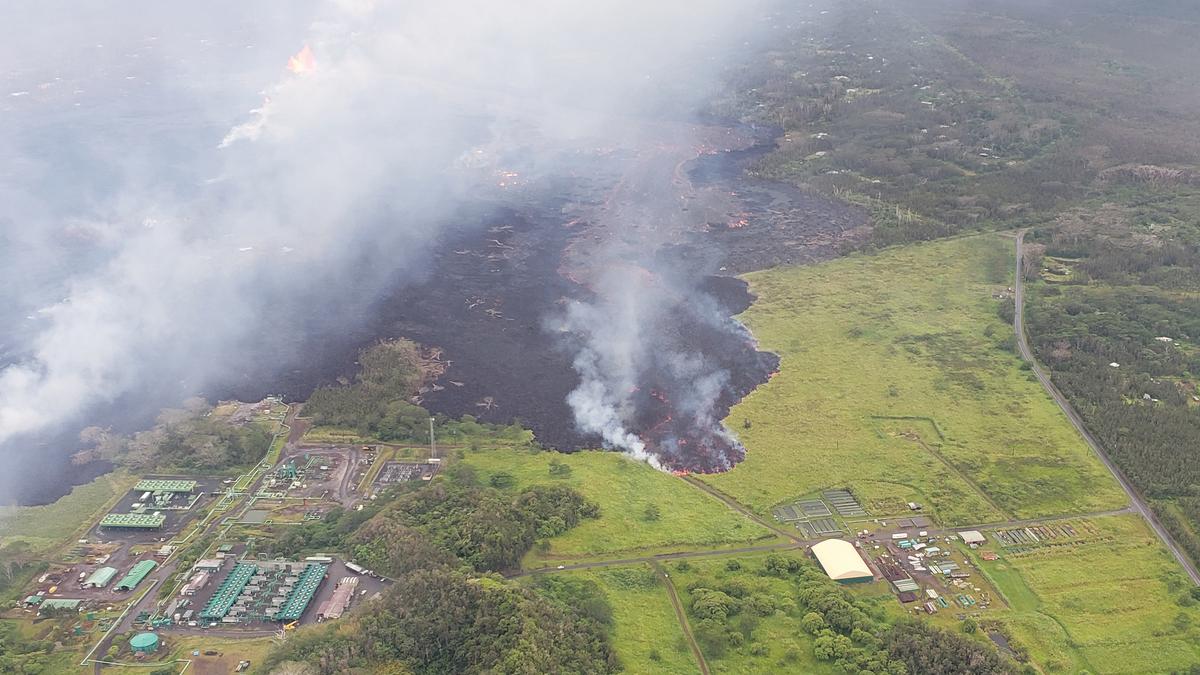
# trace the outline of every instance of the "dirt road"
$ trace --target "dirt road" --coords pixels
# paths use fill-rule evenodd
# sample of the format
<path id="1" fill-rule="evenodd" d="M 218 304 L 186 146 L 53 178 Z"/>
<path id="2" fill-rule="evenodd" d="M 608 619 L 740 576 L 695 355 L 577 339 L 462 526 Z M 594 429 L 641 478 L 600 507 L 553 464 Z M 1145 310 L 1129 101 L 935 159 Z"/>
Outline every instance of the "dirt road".
<path id="1" fill-rule="evenodd" d="M 684 609 L 672 582 L 671 582 L 667 573 L 658 562 L 653 562 L 652 567 L 666 588 L 670 601 L 682 630 L 700 670 L 703 675 L 710 675 L 710 671 L 706 661 L 690 627 Z"/>

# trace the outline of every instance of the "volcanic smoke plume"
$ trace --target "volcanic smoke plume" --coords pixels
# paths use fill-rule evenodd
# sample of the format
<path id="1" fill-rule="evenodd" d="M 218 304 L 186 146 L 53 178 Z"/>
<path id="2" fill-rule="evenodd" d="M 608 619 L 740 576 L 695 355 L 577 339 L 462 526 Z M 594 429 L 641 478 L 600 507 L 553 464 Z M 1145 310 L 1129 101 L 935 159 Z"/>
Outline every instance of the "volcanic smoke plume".
<path id="1" fill-rule="evenodd" d="M 625 175 L 594 215 L 592 246 L 578 245 L 567 257 L 566 267 L 593 294 L 589 298 L 569 303 L 560 323 L 553 327 L 568 334 L 580 383 L 568 398 L 577 424 L 585 433 L 598 434 L 605 444 L 668 470 L 710 472 L 727 470 L 744 458 L 745 449 L 721 421 L 730 406 L 764 380 L 779 365 L 776 356 L 757 351 L 752 336 L 711 293 L 706 277 L 719 255 L 679 258 L 680 243 L 731 208 L 718 194 L 691 186 L 685 167 L 698 155 L 714 151 L 713 146 L 701 143 L 702 128 L 674 128 L 674 137 L 631 159 Z"/>
<path id="2" fill-rule="evenodd" d="M 69 436 L 101 408 L 143 415 L 265 364 L 281 370 L 304 364 L 308 347 L 340 336 L 386 292 L 439 273 L 427 264 L 460 208 L 515 191 L 509 183 L 485 189 L 463 170 L 463 157 L 482 157 L 492 175 L 508 169 L 501 160 L 516 158 L 529 185 L 569 179 L 568 160 L 607 146 L 644 148 L 616 195 L 621 203 L 593 219 L 594 263 L 580 277 L 592 294 L 560 318 L 576 336 L 581 385 L 572 398 L 582 427 L 604 435 L 610 445 L 638 451 L 637 433 L 665 465 L 675 466 L 691 452 L 693 426 L 713 445 L 696 468 L 721 469 L 740 454 L 716 421 L 731 376 L 720 364 L 678 345 L 668 322 L 680 319 L 732 337 L 736 328 L 709 312 L 690 278 L 661 268 L 658 253 L 679 235 L 680 155 L 656 164 L 654 123 L 687 118 L 714 82 L 723 58 L 757 27 L 756 3 L 707 0 L 500 3 L 490 0 L 408 3 L 338 0 L 257 5 L 220 0 L 193 8 L 186 3 L 140 3 L 119 9 L 99 0 L 45 0 L 17 11 L 23 18 L 0 28 L 0 54 L 11 67 L 0 78 L 12 94 L 0 101 L 6 162 L 0 185 L 0 276 L 14 301 L 0 304 L 0 318 L 14 325 L 0 344 L 0 456 L 16 461 L 4 479 L 47 464 L 31 435 Z M 656 380 L 674 412 L 668 423 L 645 427 Z M 58 442 L 46 446 L 63 457 L 73 449 Z M 672 148 L 696 144 L 683 132 Z"/>

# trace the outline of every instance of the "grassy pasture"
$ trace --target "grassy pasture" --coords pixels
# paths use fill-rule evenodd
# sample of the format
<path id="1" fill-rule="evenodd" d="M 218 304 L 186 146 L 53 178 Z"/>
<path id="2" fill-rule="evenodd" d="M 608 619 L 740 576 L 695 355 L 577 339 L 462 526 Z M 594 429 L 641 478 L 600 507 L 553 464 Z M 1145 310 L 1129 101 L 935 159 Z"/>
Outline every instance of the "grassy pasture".
<path id="1" fill-rule="evenodd" d="M 650 551 L 708 548 L 771 540 L 774 534 L 682 480 L 616 453 L 606 452 L 580 452 L 567 455 L 553 452 L 532 452 L 522 449 L 499 448 L 480 450 L 465 450 L 463 462 L 475 468 L 484 484 L 499 473 L 511 474 L 517 487 L 540 484 L 566 484 L 601 506 L 600 519 L 586 521 L 563 535 L 550 540 L 550 550 L 532 554 L 547 560 L 596 557 L 618 552 L 641 550 Z M 551 461 L 556 461 L 571 468 L 569 474 L 561 477 L 550 475 Z M 649 505 L 658 507 L 659 516 L 655 519 L 645 516 Z"/>
<path id="2" fill-rule="evenodd" d="M 1200 662 L 1200 605 L 1190 599 L 1187 578 L 1140 518 L 1136 514 L 1090 519 L 1099 532 L 1090 542 L 1062 547 L 1043 547 L 1015 555 L 1002 553 L 1000 560 L 978 562 L 1010 602 L 1012 609 L 999 615 L 1035 661 L 1048 672 L 1077 672 L 1084 669 L 1099 673 L 1167 672 Z"/>
<path id="3" fill-rule="evenodd" d="M 601 586 L 612 608 L 614 624 L 613 643 L 625 671 L 631 673 L 661 673 L 669 675 L 693 675 L 698 669 L 662 583 L 648 565 L 569 573 L 592 580 Z"/>
<path id="4" fill-rule="evenodd" d="M 1011 280 L 1012 239 L 1001 235 L 984 235 L 893 249 L 873 256 L 858 255 L 815 266 L 777 269 L 746 275 L 758 300 L 741 316 L 765 348 L 781 355 L 781 372 L 733 408 L 728 419 L 748 448 L 747 459 L 731 471 L 701 478 L 764 514 L 773 505 L 823 488 L 850 486 L 864 502 L 910 500 L 926 503 L 947 524 L 965 524 L 1120 508 L 1127 503 L 1121 491 L 1010 348 L 1013 329 L 997 314 Z"/>
<path id="5" fill-rule="evenodd" d="M 51 504 L 27 507 L 5 507 L 0 510 L 0 543 L 5 544 L 16 541 L 26 542 L 32 551 L 46 550 L 70 540 L 87 527 L 131 488 L 138 478 L 125 471 L 119 470 L 98 477 L 89 483 L 76 486 L 70 492 Z"/>

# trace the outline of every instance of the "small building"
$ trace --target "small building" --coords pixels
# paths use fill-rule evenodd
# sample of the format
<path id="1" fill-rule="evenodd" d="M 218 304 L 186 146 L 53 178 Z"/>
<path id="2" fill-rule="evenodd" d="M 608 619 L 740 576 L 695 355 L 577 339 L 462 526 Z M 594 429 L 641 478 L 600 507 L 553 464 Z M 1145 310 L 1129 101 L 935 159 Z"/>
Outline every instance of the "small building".
<path id="1" fill-rule="evenodd" d="M 193 566 L 193 570 L 198 570 L 215 571 L 220 570 L 224 562 L 222 559 L 203 559 L 196 562 Z"/>
<path id="2" fill-rule="evenodd" d="M 133 636 L 129 641 L 129 646 L 134 653 L 141 654 L 148 654 L 156 652 L 160 645 L 160 640 L 157 634 L 149 632 L 144 632 Z"/>
<path id="3" fill-rule="evenodd" d="M 115 567 L 100 567 L 91 574 L 86 580 L 82 582 L 81 586 L 87 588 L 104 588 L 114 579 L 118 571 Z"/>
<path id="4" fill-rule="evenodd" d="M 874 576 L 869 567 L 852 543 L 839 539 L 828 539 L 812 546 L 810 550 L 822 568 L 830 578 L 841 583 L 850 583 L 872 581 Z"/>
<path id="5" fill-rule="evenodd" d="M 958 533 L 963 542 L 971 546 L 978 546 L 984 544 L 986 540 L 985 536 L 978 531 L 974 530 L 964 531 Z"/>

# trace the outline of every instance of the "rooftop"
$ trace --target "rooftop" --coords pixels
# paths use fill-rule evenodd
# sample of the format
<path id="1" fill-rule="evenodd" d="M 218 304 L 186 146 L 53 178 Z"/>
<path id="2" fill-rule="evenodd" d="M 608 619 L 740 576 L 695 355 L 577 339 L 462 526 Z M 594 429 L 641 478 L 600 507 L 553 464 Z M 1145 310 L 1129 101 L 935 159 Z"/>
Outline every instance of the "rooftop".
<path id="1" fill-rule="evenodd" d="M 852 543 L 839 539 L 828 539 L 812 546 L 811 551 L 830 578 L 841 581 L 872 578 L 873 574 L 868 566 Z"/>
<path id="2" fill-rule="evenodd" d="M 142 492 L 191 492 L 195 490 L 197 482 L 193 480 L 169 479 L 142 479 L 135 484 L 134 490 Z"/>
<path id="3" fill-rule="evenodd" d="M 165 523 L 166 517 L 160 514 L 116 513 L 111 513 L 103 517 L 100 523 L 100 527 L 150 529 L 159 528 Z"/>

